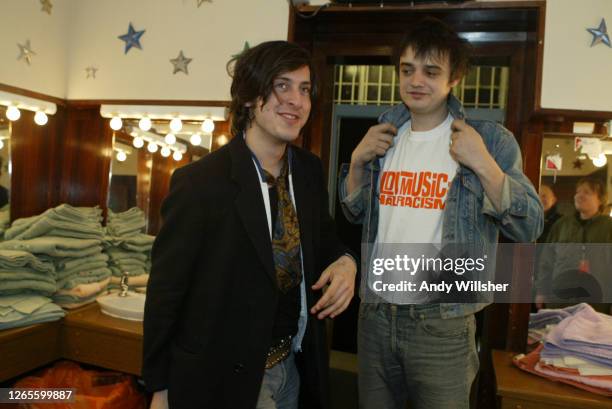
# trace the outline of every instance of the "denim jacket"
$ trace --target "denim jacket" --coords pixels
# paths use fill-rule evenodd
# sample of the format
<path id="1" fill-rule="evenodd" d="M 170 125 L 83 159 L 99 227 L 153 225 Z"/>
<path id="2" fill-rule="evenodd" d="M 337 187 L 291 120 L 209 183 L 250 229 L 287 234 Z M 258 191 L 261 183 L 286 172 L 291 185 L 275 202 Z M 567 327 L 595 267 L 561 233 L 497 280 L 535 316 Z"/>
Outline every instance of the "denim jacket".
<path id="1" fill-rule="evenodd" d="M 448 110 L 455 119 L 463 119 L 481 135 L 487 149 L 505 174 L 502 193 L 501 210 L 497 211 L 486 194 L 478 176 L 468 167 L 461 165 L 451 184 L 443 213 L 442 236 L 442 246 L 452 243 L 468 244 L 482 250 L 488 257 L 490 264 L 494 266 L 499 231 L 515 242 L 531 242 L 537 239 L 543 228 L 543 207 L 533 186 L 522 171 L 522 160 L 519 146 L 511 132 L 493 121 L 473 120 L 467 119 L 460 101 L 452 95 L 448 96 Z M 380 170 L 380 160 L 376 159 L 366 165 L 367 177 L 353 193 L 347 194 L 347 177 L 350 164 L 343 164 L 340 171 L 338 187 L 343 212 L 349 221 L 356 224 L 363 224 L 362 237 L 362 244 L 371 244 L 375 242 L 378 229 L 379 202 L 378 181 Z M 488 305 L 485 303 L 441 303 L 439 312 L 444 319 L 472 314 Z M 410 112 L 402 102 L 379 116 L 379 123 L 390 123 L 399 129 L 410 117 Z M 362 254 L 362 259 L 368 261 L 370 254 Z M 361 246 L 365 249 L 371 246 Z M 364 273 L 362 279 L 368 276 Z"/>

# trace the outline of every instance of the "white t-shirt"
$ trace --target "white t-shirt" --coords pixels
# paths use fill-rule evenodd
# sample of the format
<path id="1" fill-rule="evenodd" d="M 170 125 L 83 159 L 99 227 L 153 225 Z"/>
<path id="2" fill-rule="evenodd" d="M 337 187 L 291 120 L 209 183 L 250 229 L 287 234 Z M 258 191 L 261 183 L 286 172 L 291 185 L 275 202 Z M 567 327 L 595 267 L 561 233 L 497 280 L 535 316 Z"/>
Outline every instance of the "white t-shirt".
<path id="1" fill-rule="evenodd" d="M 375 259 L 394 259 L 398 256 L 407 256 L 412 258 L 427 257 L 434 257 L 441 242 L 442 232 L 443 212 L 449 188 L 457 172 L 459 165 L 450 155 L 451 124 L 454 118 L 449 114 L 445 120 L 434 129 L 423 132 L 412 131 L 410 120 L 400 128 L 392 146 L 381 160 L 381 171 L 378 182 L 379 192 L 379 216 L 377 236 L 371 255 L 368 286 L 389 302 L 397 304 L 427 302 L 427 294 L 420 292 L 395 291 L 379 292 L 380 284 L 375 284 L 376 280 L 386 283 L 398 283 L 408 280 L 420 285 L 421 280 L 426 280 L 426 272 L 421 273 L 421 269 L 411 275 L 405 270 L 387 271 L 383 274 L 373 273 Z"/>
<path id="2" fill-rule="evenodd" d="M 449 114 L 445 121 L 432 130 L 421 132 L 411 131 L 411 120 L 400 128 L 392 146 L 384 156 L 379 179 L 379 218 L 377 242 L 384 243 L 430 243 L 439 244 L 441 240 L 443 212 L 448 191 L 459 165 L 451 156 L 449 150 L 453 117 Z"/>

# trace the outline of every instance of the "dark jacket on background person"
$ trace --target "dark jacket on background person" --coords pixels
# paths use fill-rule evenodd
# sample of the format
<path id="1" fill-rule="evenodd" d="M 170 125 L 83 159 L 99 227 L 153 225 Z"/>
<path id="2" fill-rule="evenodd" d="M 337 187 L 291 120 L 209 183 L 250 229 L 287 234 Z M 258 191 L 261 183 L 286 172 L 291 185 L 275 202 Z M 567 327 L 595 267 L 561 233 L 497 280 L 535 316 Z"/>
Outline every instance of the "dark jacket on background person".
<path id="1" fill-rule="evenodd" d="M 177 170 L 172 176 L 170 192 L 162 207 L 163 225 L 153 247 L 151 271 L 145 306 L 143 376 L 148 391 L 168 389 L 169 408 L 253 409 L 257 402 L 277 309 L 278 295 L 271 242 L 258 174 L 249 149 L 242 137 L 235 137 L 230 143 L 200 160 Z M 300 234 L 308 311 L 319 300 L 321 292 L 310 289 L 325 268 L 348 250 L 336 238 L 333 222 L 328 212 L 328 197 L 320 160 L 306 150 L 290 147 L 293 151 L 291 169 Z M 300 397 L 302 408 L 329 408 L 328 359 L 324 322 L 309 314 L 301 353 L 295 354 L 300 377 Z"/>
<path id="2" fill-rule="evenodd" d="M 606 215 L 599 215 L 587 220 L 582 220 L 578 212 L 561 217 L 552 227 L 548 235 L 546 244 L 541 244 L 539 250 L 540 254 L 536 271 L 536 280 L 535 285 L 537 293 L 548 297 L 552 294 L 555 281 L 560 275 L 569 271 L 582 269 L 584 273 L 591 274 L 599 283 L 603 291 L 604 300 L 612 296 L 612 272 L 609 267 L 612 263 L 612 238 L 612 218 Z"/>
<path id="3" fill-rule="evenodd" d="M 558 212 L 557 204 L 554 204 L 551 208 L 544 212 L 544 228 L 542 233 L 537 241 L 538 243 L 547 242 L 547 237 L 552 227 L 556 221 L 560 219 L 563 215 Z"/>

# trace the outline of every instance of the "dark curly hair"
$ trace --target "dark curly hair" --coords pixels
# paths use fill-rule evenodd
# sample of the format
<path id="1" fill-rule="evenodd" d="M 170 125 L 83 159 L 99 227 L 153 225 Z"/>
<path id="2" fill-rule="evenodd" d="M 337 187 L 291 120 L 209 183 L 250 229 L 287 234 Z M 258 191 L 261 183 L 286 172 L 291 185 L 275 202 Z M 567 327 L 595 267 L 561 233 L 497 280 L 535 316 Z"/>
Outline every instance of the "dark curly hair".
<path id="1" fill-rule="evenodd" d="M 395 50 L 395 62 L 398 69 L 401 57 L 407 48 L 412 48 L 417 58 L 435 57 L 440 58 L 448 55 L 450 69 L 450 81 L 461 78 L 469 71 L 469 59 L 472 52 L 472 47 L 468 41 L 460 37 L 452 28 L 442 21 L 436 18 L 430 17 L 425 17 L 414 24 L 405 34 Z"/>
<path id="2" fill-rule="evenodd" d="M 260 97 L 266 103 L 273 89 L 273 80 L 282 74 L 293 71 L 305 66 L 309 67 L 311 84 L 311 100 L 316 97 L 316 77 L 310 53 L 299 45 L 283 41 L 268 41 L 246 50 L 228 62 L 227 66 L 228 72 L 233 78 L 231 86 L 230 120 L 232 136 L 236 136 L 247 129 L 254 116 L 255 101 Z"/>

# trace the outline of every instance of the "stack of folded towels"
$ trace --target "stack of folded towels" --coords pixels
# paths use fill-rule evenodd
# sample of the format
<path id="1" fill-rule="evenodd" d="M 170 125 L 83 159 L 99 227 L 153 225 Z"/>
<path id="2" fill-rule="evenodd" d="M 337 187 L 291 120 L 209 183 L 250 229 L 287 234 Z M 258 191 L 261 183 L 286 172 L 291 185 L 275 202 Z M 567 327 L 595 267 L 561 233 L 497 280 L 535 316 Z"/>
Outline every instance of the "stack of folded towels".
<path id="1" fill-rule="evenodd" d="M 571 316 L 579 309 L 583 308 L 585 304 L 577 304 L 565 308 L 555 309 L 540 309 L 538 312 L 530 314 L 528 333 L 529 344 L 534 344 L 543 341 L 550 330 L 551 330 L 564 319 Z"/>
<path id="2" fill-rule="evenodd" d="M 53 263 L 55 267 L 55 278 L 57 290 L 52 296 L 54 302 L 65 308 L 76 308 L 91 302 L 106 288 L 110 280 L 111 271 L 108 267 L 108 256 L 102 253 L 103 229 L 101 225 L 102 213 L 100 208 L 78 208 L 63 204 L 38 216 L 15 220 L 13 224 L 6 232 L 5 237 L 12 239 L 0 243 L 0 248 L 26 251 L 45 261 Z"/>
<path id="3" fill-rule="evenodd" d="M 546 334 L 544 343 L 531 353 L 525 356 L 517 356 L 514 361 L 517 366 L 524 370 L 546 378 L 575 386 L 601 395 L 612 396 L 612 316 L 596 312 L 590 305 L 582 303 L 569 310 L 570 315 L 559 321 L 557 325 Z"/>
<path id="4" fill-rule="evenodd" d="M 109 265 L 112 272 L 111 287 L 118 287 L 122 276 L 127 274 L 129 287 L 146 287 L 151 264 L 150 255 L 154 237 L 141 232 L 146 225 L 144 212 L 136 207 L 121 213 L 108 212 L 107 235 L 104 239 L 105 252 L 109 257 Z"/>
<path id="5" fill-rule="evenodd" d="M 0 330 L 28 325 L 36 323 L 58 320 L 64 316 L 63 310 L 48 297 L 56 291 L 55 269 L 52 263 L 41 260 L 29 252 L 18 250 L 4 249 L 0 250 Z"/>

